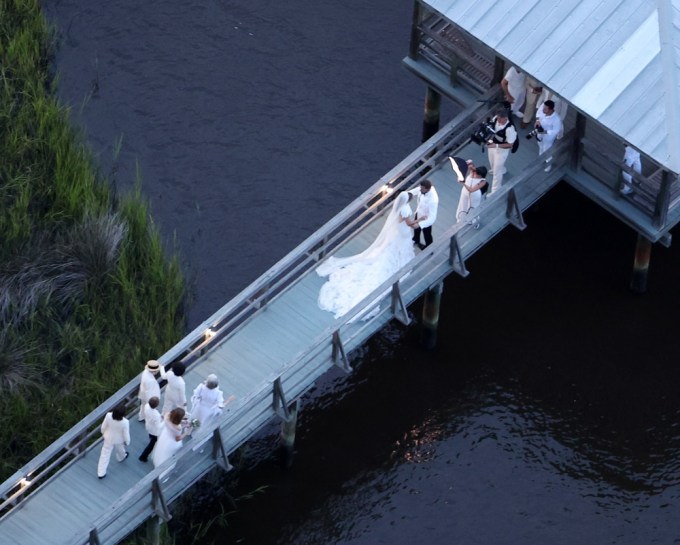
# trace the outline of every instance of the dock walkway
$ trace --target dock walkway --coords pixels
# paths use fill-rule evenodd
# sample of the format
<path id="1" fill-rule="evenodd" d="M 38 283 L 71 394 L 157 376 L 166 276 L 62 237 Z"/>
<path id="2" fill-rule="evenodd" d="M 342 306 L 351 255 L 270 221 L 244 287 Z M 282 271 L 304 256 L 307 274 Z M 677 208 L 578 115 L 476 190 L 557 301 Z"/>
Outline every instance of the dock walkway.
<path id="1" fill-rule="evenodd" d="M 157 469 L 136 459 L 148 440 L 143 425 L 136 421 L 135 399 L 139 378 L 133 380 L 0 486 L 0 545 L 117 544 L 148 518 L 170 519 L 169 505 L 216 465 L 229 470 L 228 454 L 237 449 L 274 417 L 288 419 L 290 403 L 305 393 L 323 373 L 336 365 L 350 373 L 349 354 L 394 318 L 409 323 L 408 306 L 453 272 L 467 276 L 466 260 L 508 225 L 525 228 L 521 213 L 554 186 L 565 174 L 571 144 L 569 134 L 554 147 L 552 172 L 544 173 L 544 163 L 536 157 L 536 144 L 523 139 L 518 152 L 509 159 L 505 185 L 478 208 L 481 228 L 455 223 L 454 217 L 460 190 L 447 158 L 453 154 L 487 164 L 479 147 L 468 142 L 471 130 L 490 113 L 488 103 L 475 102 L 327 223 L 159 359 L 166 366 L 178 360 L 189 365 L 185 377 L 188 393 L 211 372 L 219 377 L 226 396 L 235 395 L 220 420 L 208 429 L 199 429 L 176 456 Z M 435 242 L 339 320 L 318 308 L 317 297 L 324 280 L 315 273 L 318 263 L 332 253 L 345 256 L 360 252 L 374 239 L 397 192 L 414 187 L 426 177 L 433 181 L 440 197 L 438 220 L 433 229 Z M 97 480 L 96 468 L 100 447 L 99 426 L 106 412 L 123 400 L 129 405 L 132 440 L 129 459 L 119 464 L 112 460 L 106 479 Z M 364 321 L 359 315 L 379 298 L 379 313 Z"/>

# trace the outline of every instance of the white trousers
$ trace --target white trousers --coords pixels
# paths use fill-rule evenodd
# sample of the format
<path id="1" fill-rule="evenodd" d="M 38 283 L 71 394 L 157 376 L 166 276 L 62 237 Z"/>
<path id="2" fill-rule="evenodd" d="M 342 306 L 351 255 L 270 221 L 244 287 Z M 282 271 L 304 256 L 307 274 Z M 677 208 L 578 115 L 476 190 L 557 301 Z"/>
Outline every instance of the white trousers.
<path id="1" fill-rule="evenodd" d="M 491 194 L 501 188 L 505 171 L 505 163 L 511 151 L 509 148 L 500 148 L 490 147 L 487 149 L 488 153 L 489 162 L 493 179 L 490 190 Z"/>
<path id="2" fill-rule="evenodd" d="M 538 136 L 542 139 L 536 143 L 538 143 L 539 155 L 541 155 L 548 151 L 553 145 L 557 135 L 550 136 L 543 134 Z"/>
<path id="3" fill-rule="evenodd" d="M 101 451 L 97 469 L 97 473 L 98 477 L 102 477 L 106 475 L 107 470 L 112 452 L 115 448 L 116 452 L 116 458 L 118 462 L 122 462 L 126 456 L 126 452 L 124 443 L 110 444 L 105 441 L 102 446 L 102 450 Z"/>

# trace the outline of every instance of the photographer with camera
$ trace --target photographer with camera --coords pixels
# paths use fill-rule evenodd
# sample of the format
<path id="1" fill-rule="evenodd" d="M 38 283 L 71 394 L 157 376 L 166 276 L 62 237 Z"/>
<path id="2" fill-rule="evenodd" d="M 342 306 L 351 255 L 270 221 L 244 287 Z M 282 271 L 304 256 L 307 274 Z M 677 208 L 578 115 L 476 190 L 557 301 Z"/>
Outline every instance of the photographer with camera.
<path id="1" fill-rule="evenodd" d="M 553 145 L 555 140 L 562 129 L 562 122 L 559 116 L 555 111 L 555 103 L 551 100 L 546 100 L 537 113 L 537 118 L 535 124 L 535 129 L 527 135 L 527 138 L 535 137 L 537 141 L 539 150 L 539 155 L 546 153 Z M 551 169 L 551 165 L 548 164 L 544 170 L 548 173 Z M 552 156 L 545 158 L 546 163 L 550 163 Z"/>
<path id="2" fill-rule="evenodd" d="M 503 176 L 506 172 L 505 163 L 517 138 L 517 133 L 515 128 L 509 118 L 507 110 L 499 109 L 492 121 L 493 131 L 493 135 L 487 142 L 487 146 L 489 162 L 493 178 L 491 188 L 491 193 L 501 188 L 503 180 Z"/>

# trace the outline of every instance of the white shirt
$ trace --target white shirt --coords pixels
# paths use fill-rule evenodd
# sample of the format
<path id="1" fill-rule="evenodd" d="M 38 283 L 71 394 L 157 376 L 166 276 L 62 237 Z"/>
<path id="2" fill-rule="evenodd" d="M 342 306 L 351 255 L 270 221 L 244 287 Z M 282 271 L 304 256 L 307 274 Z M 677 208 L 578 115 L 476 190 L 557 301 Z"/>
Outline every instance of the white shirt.
<path id="1" fill-rule="evenodd" d="M 415 188 L 409 191 L 410 194 L 417 197 L 417 205 L 416 209 L 417 219 L 420 228 L 424 228 L 432 226 L 436 220 L 439 200 L 438 195 L 434 186 L 432 186 L 430 190 L 424 194 L 421 192 L 420 187 Z"/>
<path id="2" fill-rule="evenodd" d="M 511 67 L 505 74 L 504 78 L 508 83 L 508 90 L 511 96 L 517 100 L 523 99 L 525 87 L 526 74 L 519 72 L 515 67 Z M 522 107 L 521 103 L 518 107 Z"/>
<path id="3" fill-rule="evenodd" d="M 145 418 L 145 427 L 147 432 L 151 435 L 159 436 L 162 430 L 163 421 L 160 412 L 155 408 L 151 408 L 149 404 L 145 403 L 145 412 L 144 410 Z"/>
<path id="4" fill-rule="evenodd" d="M 562 129 L 562 123 L 559 115 L 555 112 L 549 115 L 543 113 L 542 104 L 537 113 L 537 118 L 545 132 L 545 135 L 554 140 L 554 139 Z"/>

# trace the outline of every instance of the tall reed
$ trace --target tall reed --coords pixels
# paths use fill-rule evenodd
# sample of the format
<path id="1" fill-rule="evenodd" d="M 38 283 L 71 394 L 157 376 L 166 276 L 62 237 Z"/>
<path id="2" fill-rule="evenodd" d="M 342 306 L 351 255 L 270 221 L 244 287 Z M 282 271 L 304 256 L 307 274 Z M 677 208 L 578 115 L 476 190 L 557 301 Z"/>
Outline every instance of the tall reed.
<path id="1" fill-rule="evenodd" d="M 102 178 L 81 133 L 72 128 L 67 110 L 52 96 L 49 66 L 55 34 L 42 15 L 39 0 L 0 0 L 0 148 L 3 154 L 0 163 L 0 480 L 5 478 L 137 374 L 147 359 L 158 356 L 180 339 L 184 326 L 184 283 L 176 255 L 168 258 L 139 191 L 121 199 L 115 198 L 108 180 Z"/>

